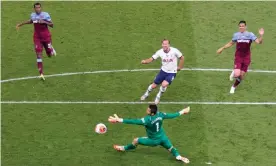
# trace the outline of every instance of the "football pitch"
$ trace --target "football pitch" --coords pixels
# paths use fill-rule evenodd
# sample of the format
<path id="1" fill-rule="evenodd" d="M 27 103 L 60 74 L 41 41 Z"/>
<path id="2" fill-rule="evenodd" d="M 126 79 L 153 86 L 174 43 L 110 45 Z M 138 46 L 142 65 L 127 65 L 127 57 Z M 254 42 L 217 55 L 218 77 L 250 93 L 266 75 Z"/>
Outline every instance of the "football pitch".
<path id="1" fill-rule="evenodd" d="M 139 102 L 140 97 L 157 74 L 161 64 L 160 60 L 148 65 L 141 65 L 141 60 L 149 57 L 157 50 L 161 48 L 161 39 L 166 38 L 171 39 L 171 44 L 185 54 L 185 69 L 179 72 L 175 80 L 162 97 L 159 109 L 164 112 L 175 112 L 186 106 L 191 106 L 191 113 L 182 117 L 165 121 L 163 126 L 169 138 L 181 154 L 189 158 L 192 166 L 208 165 L 223 166 L 276 166 L 276 79 L 276 2 L 49 2 L 42 2 L 43 10 L 49 12 L 55 27 L 51 29 L 53 43 L 58 55 L 49 59 L 45 54 L 43 59 L 46 81 L 39 81 L 32 39 L 33 25 L 25 25 L 17 32 L 15 28 L 16 24 L 30 18 L 33 2 L 1 2 L 1 115 L 1 163 L 6 166 L 78 166 L 83 165 L 94 166 L 146 166 L 150 165 L 171 166 L 184 164 L 176 161 L 173 156 L 161 147 L 148 147 L 140 146 L 132 151 L 119 153 L 112 148 L 113 144 L 130 144 L 134 138 L 145 136 L 145 129 L 139 126 L 120 124 L 109 124 L 106 118 L 115 113 L 126 118 L 141 118 L 146 114 L 147 102 L 153 101 L 158 90 L 154 91 L 146 102 Z M 216 50 L 231 40 L 232 34 L 238 30 L 237 22 L 243 19 L 247 21 L 248 29 L 258 35 L 258 28 L 265 28 L 264 43 L 261 45 L 252 44 L 252 59 L 251 70 L 233 95 L 228 94 L 232 84 L 229 80 L 230 71 L 233 67 L 234 47 L 226 50 L 220 55 L 216 55 Z M 101 122 L 107 125 L 108 130 L 107 134 L 99 135 L 94 132 L 95 125 Z"/>

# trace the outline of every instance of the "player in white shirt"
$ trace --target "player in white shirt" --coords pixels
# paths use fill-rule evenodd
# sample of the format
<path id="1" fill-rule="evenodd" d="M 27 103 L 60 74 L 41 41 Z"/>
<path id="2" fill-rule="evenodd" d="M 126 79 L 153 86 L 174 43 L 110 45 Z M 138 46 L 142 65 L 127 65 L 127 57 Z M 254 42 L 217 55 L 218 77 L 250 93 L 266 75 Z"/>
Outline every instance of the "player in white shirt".
<path id="1" fill-rule="evenodd" d="M 153 83 L 149 86 L 147 90 L 141 98 L 141 100 L 145 100 L 149 95 L 151 91 L 161 84 L 160 89 L 155 99 L 155 104 L 158 104 L 160 101 L 161 95 L 165 92 L 167 88 L 172 82 L 176 76 L 177 71 L 179 71 L 183 68 L 184 62 L 184 57 L 181 52 L 177 49 L 172 47 L 170 47 L 170 41 L 166 39 L 165 38 L 162 42 L 162 49 L 158 50 L 152 57 L 148 59 L 142 60 L 141 64 L 148 64 L 160 57 L 162 61 L 162 66 L 160 71 L 156 77 Z M 179 58 L 179 66 L 178 63 L 177 58 L 178 60 Z"/>

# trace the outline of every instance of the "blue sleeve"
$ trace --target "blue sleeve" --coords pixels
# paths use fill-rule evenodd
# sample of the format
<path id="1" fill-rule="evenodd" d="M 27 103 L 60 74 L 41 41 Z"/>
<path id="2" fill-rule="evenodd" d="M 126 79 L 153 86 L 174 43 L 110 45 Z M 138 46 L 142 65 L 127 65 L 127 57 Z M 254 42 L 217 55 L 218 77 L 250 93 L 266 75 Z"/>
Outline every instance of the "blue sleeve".
<path id="1" fill-rule="evenodd" d="M 30 20 L 33 20 L 33 13 L 31 13 L 30 18 Z"/>
<path id="2" fill-rule="evenodd" d="M 34 14 L 32 12 L 30 16 L 30 20 L 33 24 L 33 22 L 35 19 Z"/>
<path id="3" fill-rule="evenodd" d="M 250 35 L 250 39 L 253 41 L 255 41 L 257 38 L 254 33 L 251 32 Z"/>
<path id="4" fill-rule="evenodd" d="M 232 39 L 233 42 L 237 42 L 237 37 L 236 33 L 234 33 Z"/>
<path id="5" fill-rule="evenodd" d="M 47 13 L 45 13 L 45 20 L 47 21 L 51 21 L 51 18 L 49 14 Z"/>

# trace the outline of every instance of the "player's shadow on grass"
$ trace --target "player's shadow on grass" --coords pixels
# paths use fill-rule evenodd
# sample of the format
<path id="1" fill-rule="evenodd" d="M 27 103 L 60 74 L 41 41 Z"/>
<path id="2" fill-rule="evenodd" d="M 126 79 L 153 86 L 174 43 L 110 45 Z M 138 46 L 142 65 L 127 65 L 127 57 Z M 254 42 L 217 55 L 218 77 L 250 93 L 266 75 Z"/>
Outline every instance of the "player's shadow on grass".
<path id="1" fill-rule="evenodd" d="M 167 156 L 169 158 L 171 154 L 171 158 L 172 157 L 171 153 L 167 150 L 162 147 L 159 146 L 153 147 L 140 146 L 142 145 L 138 146 L 135 150 L 127 151 L 130 152 L 134 152 L 140 155 L 144 156 L 146 154 L 149 156 L 155 156 L 153 157 L 159 156 L 157 157 L 163 158 Z"/>

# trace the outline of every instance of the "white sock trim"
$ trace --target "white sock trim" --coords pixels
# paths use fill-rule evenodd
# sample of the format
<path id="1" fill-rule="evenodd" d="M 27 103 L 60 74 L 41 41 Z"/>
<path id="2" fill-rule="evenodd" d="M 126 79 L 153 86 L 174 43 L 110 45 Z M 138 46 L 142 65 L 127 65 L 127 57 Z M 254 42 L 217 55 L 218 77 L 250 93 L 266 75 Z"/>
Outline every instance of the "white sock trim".
<path id="1" fill-rule="evenodd" d="M 164 93 L 166 91 L 167 87 L 160 86 L 160 91 L 158 91 Z"/>
<path id="2" fill-rule="evenodd" d="M 152 85 L 153 84 L 149 85 L 149 86 L 147 90 L 149 92 L 151 92 L 153 90 Z"/>
<path id="3" fill-rule="evenodd" d="M 176 157 L 177 160 L 181 160 L 183 158 L 179 155 L 177 156 Z"/>

